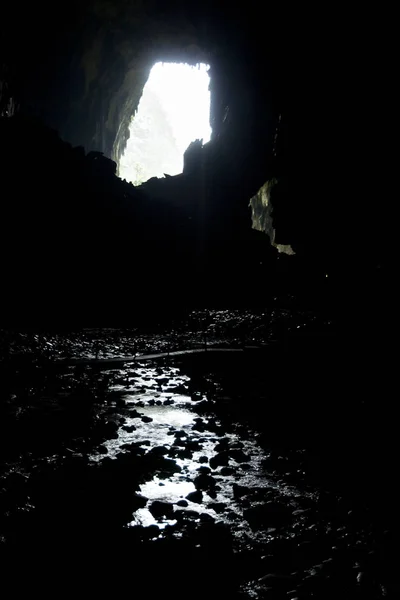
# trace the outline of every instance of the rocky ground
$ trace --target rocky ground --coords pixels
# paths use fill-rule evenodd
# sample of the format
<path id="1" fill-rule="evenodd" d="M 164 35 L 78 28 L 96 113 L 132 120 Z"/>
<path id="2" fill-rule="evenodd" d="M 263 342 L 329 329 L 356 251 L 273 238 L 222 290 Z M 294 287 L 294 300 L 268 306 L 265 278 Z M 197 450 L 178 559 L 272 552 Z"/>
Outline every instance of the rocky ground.
<path id="1" fill-rule="evenodd" d="M 141 320 L 141 324 L 130 328 L 97 328 L 54 330 L 44 328 L 39 331 L 35 329 L 0 329 L 0 359 L 24 359 L 30 361 L 64 359 L 102 359 L 203 347 L 207 345 L 237 347 L 249 344 L 261 345 L 281 337 L 285 333 L 305 328 L 310 329 L 316 322 L 319 330 L 332 328 L 332 321 L 327 317 L 323 318 L 310 310 L 294 310 L 290 298 L 277 298 L 268 309 L 250 310 L 203 310 L 181 311 L 175 315 L 168 315 L 155 316 L 150 323 L 146 317 Z"/>
<path id="2" fill-rule="evenodd" d="M 394 523 L 379 503 L 350 485 L 344 464 L 351 459 L 349 449 L 344 462 L 333 425 L 311 439 L 313 430 L 322 430 L 311 423 L 316 404 L 299 406 L 294 391 L 300 383 L 300 373 L 292 369 L 284 387 L 284 372 L 273 357 L 286 350 L 282 345 L 270 350 L 249 350 L 241 355 L 208 354 L 137 362 L 112 368 L 102 365 L 24 364 L 16 371 L 3 371 L 0 411 L 0 548 L 4 582 L 10 580 L 15 591 L 38 589 L 42 595 L 62 589 L 63 593 L 128 593 L 135 598 L 201 598 L 272 599 L 350 598 L 369 599 L 395 597 L 399 590 L 396 574 L 396 546 L 393 542 Z"/>

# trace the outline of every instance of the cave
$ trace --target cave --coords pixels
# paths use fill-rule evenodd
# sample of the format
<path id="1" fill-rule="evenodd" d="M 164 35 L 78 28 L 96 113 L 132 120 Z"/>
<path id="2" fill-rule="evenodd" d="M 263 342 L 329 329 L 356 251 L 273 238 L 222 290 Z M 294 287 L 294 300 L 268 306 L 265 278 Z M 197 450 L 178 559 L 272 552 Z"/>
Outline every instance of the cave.
<path id="1" fill-rule="evenodd" d="M 184 153 L 190 144 L 198 139 L 204 144 L 210 140 L 211 130 L 209 123 L 210 109 L 208 66 L 200 63 L 194 67 L 189 65 L 169 63 L 156 63 L 151 70 L 135 115 L 132 119 L 129 129 L 130 135 L 118 165 L 118 173 L 121 178 L 136 185 L 144 183 L 153 177 L 161 178 L 182 173 Z"/>
<path id="2" fill-rule="evenodd" d="M 64 588 L 93 595 L 118 594 L 146 598 L 275 599 L 399 597 L 396 541 L 400 532 L 395 475 L 398 462 L 394 356 L 395 270 L 388 264 L 395 254 L 388 208 L 394 205 L 394 186 L 389 182 L 393 157 L 392 55 L 387 14 L 381 24 L 377 10 L 267 3 L 228 4 L 220 0 L 88 0 L 52 6 L 40 1 L 23 6 L 11 2 L 2 7 L 0 23 L 0 250 L 1 254 L 0 403 L 0 561 L 9 584 L 23 593 Z M 209 105 L 201 117 L 195 102 L 201 98 L 188 74 L 184 78 L 192 95 L 182 105 L 165 91 L 142 116 L 154 69 L 165 66 L 204 74 Z M 195 115 L 180 125 L 187 137 L 178 143 L 162 104 L 167 97 L 181 118 L 190 106 Z M 156 144 L 146 150 L 146 166 L 137 149 L 142 136 Z M 190 128 L 201 120 L 206 130 Z"/>
<path id="3" fill-rule="evenodd" d="M 179 1 L 163 6 L 156 0 L 142 3 L 90 1 L 82 8 L 73 3 L 62 22 L 41 3 L 26 10 L 22 19 L 8 6 L 2 33 L 1 110 L 3 189 L 12 189 L 18 180 L 18 202 L 5 202 L 6 233 L 2 253 L 11 245 L 20 248 L 4 271 L 10 309 L 21 305 L 22 283 L 44 293 L 34 309 L 49 314 L 48 291 L 53 286 L 54 306 L 64 298 L 70 310 L 78 305 L 77 296 L 84 298 L 81 308 L 113 302 L 113 295 L 103 281 L 112 271 L 119 281 L 129 269 L 129 256 L 141 256 L 135 263 L 141 290 L 134 300 L 146 306 L 161 285 L 173 305 L 183 297 L 191 302 L 254 302 L 276 288 L 317 298 L 327 297 L 326 273 L 332 287 L 354 286 L 354 271 L 361 286 L 365 276 L 381 279 L 383 243 L 377 240 L 373 250 L 368 242 L 367 203 L 373 196 L 371 184 L 366 194 L 354 194 L 355 172 L 349 173 L 348 186 L 341 183 L 347 172 L 338 165 L 346 153 L 345 112 L 339 101 L 341 79 L 348 73 L 340 55 L 334 52 L 329 35 L 310 31 L 306 12 L 286 18 L 275 4 L 270 8 L 267 31 L 255 8 L 226 10 L 219 2 L 186 7 Z M 195 138 L 186 150 L 182 173 L 159 172 L 138 186 L 116 181 L 131 139 L 130 131 L 151 70 L 156 63 L 207 64 L 209 77 L 211 141 L 201 147 Z M 270 191 L 260 227 L 254 198 L 261 198 L 266 185 Z M 14 159 L 23 147 L 23 179 Z M 330 210 L 343 195 L 344 216 Z M 324 71 L 315 63 L 314 46 L 324 57 Z M 358 211 L 354 197 L 363 196 L 364 210 Z M 362 268 L 349 246 L 362 252 Z M 339 230 L 343 239 L 353 240 L 345 244 L 336 243 Z M 174 285 L 170 286 L 169 270 L 175 270 Z M 93 258 L 101 248 L 101 267 Z M 353 214 L 358 221 L 357 229 L 351 229 Z M 356 86 L 362 91 L 362 69 Z M 46 249 L 53 248 L 50 261 Z"/>

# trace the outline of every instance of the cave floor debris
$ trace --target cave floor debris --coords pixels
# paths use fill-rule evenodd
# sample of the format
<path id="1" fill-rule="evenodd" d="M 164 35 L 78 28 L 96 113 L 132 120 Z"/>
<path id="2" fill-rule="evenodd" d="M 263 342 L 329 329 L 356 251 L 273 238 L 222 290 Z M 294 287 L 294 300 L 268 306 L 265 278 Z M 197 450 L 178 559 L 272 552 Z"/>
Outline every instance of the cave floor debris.
<path id="1" fill-rule="evenodd" d="M 72 567 L 94 588 L 121 590 L 127 587 L 127 573 L 134 575 L 137 597 L 158 597 L 160 590 L 173 597 L 243 598 L 386 598 L 396 588 L 384 555 L 388 550 L 388 530 L 378 528 L 367 508 L 342 495 L 321 489 L 309 473 L 311 459 L 306 449 L 269 444 L 262 411 L 254 420 L 254 405 L 234 396 L 232 381 L 251 377 L 252 369 L 242 368 L 238 356 L 233 364 L 209 354 L 202 362 L 195 356 L 169 358 L 119 366 L 79 365 L 44 373 L 32 382 L 8 390 L 2 404 L 2 460 L 0 464 L 0 548 L 10 571 L 26 563 L 51 565 L 52 574 L 69 572 Z M 89 574 L 104 564 L 102 575 L 94 581 Z"/>

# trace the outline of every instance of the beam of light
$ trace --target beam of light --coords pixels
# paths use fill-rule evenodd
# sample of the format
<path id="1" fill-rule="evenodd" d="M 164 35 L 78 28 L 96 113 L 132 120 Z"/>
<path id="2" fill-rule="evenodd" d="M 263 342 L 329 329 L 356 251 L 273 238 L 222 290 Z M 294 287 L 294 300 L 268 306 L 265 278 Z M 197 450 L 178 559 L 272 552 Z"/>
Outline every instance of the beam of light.
<path id="1" fill-rule="evenodd" d="M 130 125 L 130 137 L 119 164 L 119 176 L 137 186 L 154 176 L 163 178 L 164 174 L 175 175 L 183 171 L 183 154 L 191 142 L 197 139 L 203 139 L 203 143 L 207 143 L 211 138 L 210 116 L 209 65 L 199 64 L 195 67 L 186 64 L 166 63 L 156 63 L 152 68 L 136 113 Z"/>

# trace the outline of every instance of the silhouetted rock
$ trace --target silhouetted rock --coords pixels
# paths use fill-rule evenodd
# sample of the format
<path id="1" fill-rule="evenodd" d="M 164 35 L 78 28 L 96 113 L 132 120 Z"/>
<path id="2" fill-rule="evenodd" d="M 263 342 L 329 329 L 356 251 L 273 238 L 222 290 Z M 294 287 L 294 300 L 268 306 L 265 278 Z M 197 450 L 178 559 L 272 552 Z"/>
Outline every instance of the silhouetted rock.
<path id="1" fill-rule="evenodd" d="M 190 144 L 186 150 L 184 154 L 184 164 L 183 171 L 184 175 L 188 176 L 201 170 L 203 152 L 203 147 L 202 140 L 197 139 Z"/>
<path id="2" fill-rule="evenodd" d="M 220 466 L 227 466 L 229 463 L 229 454 L 227 451 L 223 451 L 213 456 L 209 461 L 210 466 L 212 469 L 216 469 Z"/>
<path id="3" fill-rule="evenodd" d="M 187 501 L 182 499 L 183 500 L 179 500 L 176 504 L 178 506 L 182 507 L 186 507 L 188 506 L 188 502 Z"/>
<path id="4" fill-rule="evenodd" d="M 203 474 L 210 475 L 212 471 L 211 470 L 209 467 L 202 466 L 198 468 L 198 471 Z"/>
<path id="5" fill-rule="evenodd" d="M 197 490 L 208 491 L 208 490 L 212 490 L 214 489 L 216 485 L 216 481 L 209 475 L 204 473 L 202 473 L 194 479 L 194 484 Z"/>
<path id="6" fill-rule="evenodd" d="M 133 425 L 124 425 L 123 424 L 122 429 L 128 433 L 131 433 L 136 430 L 136 427 Z"/>
<path id="7" fill-rule="evenodd" d="M 195 511 L 189 510 L 176 510 L 174 513 L 174 517 L 179 521 L 184 521 L 186 520 L 191 521 L 195 520 L 199 518 L 199 513 Z"/>
<path id="8" fill-rule="evenodd" d="M 141 419 L 144 423 L 149 423 L 153 421 L 154 420 L 150 417 L 146 416 L 142 416 Z"/>
<path id="9" fill-rule="evenodd" d="M 186 497 L 186 499 L 192 502 L 197 503 L 201 503 L 203 499 L 203 495 L 201 491 L 190 492 Z"/>
<path id="10" fill-rule="evenodd" d="M 134 510 L 145 507 L 149 499 L 145 497 L 135 493 L 132 498 L 132 502 L 134 507 Z"/>
<path id="11" fill-rule="evenodd" d="M 203 523 L 214 523 L 215 519 L 210 515 L 206 513 L 201 513 L 200 516 L 200 522 Z"/>
<path id="12" fill-rule="evenodd" d="M 250 461 L 250 457 L 243 452 L 243 450 L 239 449 L 230 449 L 229 451 L 228 449 L 229 456 L 239 463 L 249 462 Z"/>
<path id="13" fill-rule="evenodd" d="M 221 475 L 227 476 L 231 475 L 235 473 L 235 469 L 233 467 L 229 467 L 226 466 L 222 467 L 220 471 Z"/>
<path id="14" fill-rule="evenodd" d="M 217 513 L 221 513 L 225 511 L 227 505 L 226 504 L 221 502 L 216 503 L 214 502 L 208 504 L 208 507 L 212 509 Z"/>
<path id="15" fill-rule="evenodd" d="M 160 517 L 172 518 L 174 513 L 174 508 L 172 504 L 165 502 L 159 501 L 155 501 L 150 505 L 149 510 L 155 518 L 162 518 Z"/>
<path id="16" fill-rule="evenodd" d="M 164 446 L 155 446 L 157 447 L 153 447 L 149 452 L 156 455 L 163 456 L 169 453 L 169 449 Z"/>

